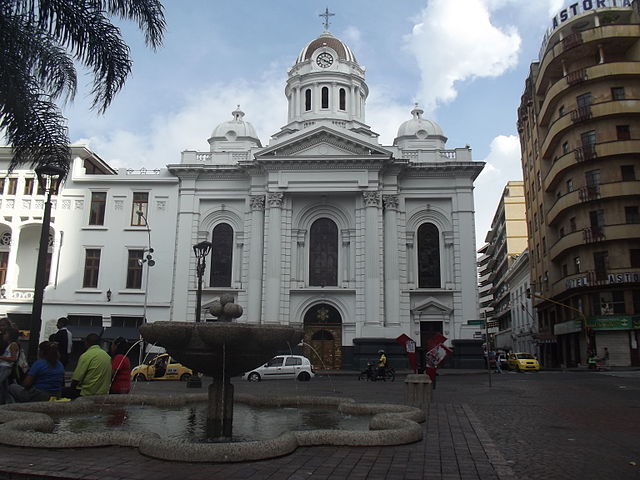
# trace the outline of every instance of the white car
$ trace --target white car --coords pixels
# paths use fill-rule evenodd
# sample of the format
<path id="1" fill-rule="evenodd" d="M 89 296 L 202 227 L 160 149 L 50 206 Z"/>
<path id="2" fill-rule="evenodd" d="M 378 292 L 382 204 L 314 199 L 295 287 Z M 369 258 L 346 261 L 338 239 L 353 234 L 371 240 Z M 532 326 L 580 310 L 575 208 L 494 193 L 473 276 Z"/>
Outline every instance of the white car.
<path id="1" fill-rule="evenodd" d="M 300 381 L 308 381 L 315 375 L 310 362 L 306 357 L 297 355 L 280 355 L 273 358 L 263 365 L 244 374 L 242 378 L 252 382 L 257 382 L 265 379 L 296 379 Z"/>

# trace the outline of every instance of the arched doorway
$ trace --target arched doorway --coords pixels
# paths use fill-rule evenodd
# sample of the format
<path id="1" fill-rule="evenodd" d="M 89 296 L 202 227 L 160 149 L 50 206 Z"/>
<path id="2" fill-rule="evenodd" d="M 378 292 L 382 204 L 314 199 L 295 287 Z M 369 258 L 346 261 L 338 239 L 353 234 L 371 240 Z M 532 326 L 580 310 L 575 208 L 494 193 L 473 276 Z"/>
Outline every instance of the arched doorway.
<path id="1" fill-rule="evenodd" d="M 306 313 L 304 317 L 304 355 L 309 358 L 315 369 L 330 370 L 341 369 L 342 352 L 341 348 L 342 330 L 342 319 L 340 314 L 336 308 L 328 304 L 318 304 L 310 308 Z"/>

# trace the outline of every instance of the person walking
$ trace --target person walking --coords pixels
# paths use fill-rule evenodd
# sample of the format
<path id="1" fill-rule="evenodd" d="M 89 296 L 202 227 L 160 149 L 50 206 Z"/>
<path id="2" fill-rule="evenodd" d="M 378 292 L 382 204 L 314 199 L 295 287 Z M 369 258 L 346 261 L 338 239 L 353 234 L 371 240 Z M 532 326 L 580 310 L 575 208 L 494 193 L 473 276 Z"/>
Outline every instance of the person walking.
<path id="1" fill-rule="evenodd" d="M 608 369 L 609 367 L 609 359 L 610 355 L 607 347 L 604 347 L 603 359 L 603 363 L 604 367 Z"/>
<path id="2" fill-rule="evenodd" d="M 111 383 L 112 367 L 111 358 L 108 353 L 100 347 L 100 338 L 96 333 L 91 333 L 86 337 L 85 342 L 87 349 L 79 358 L 77 366 L 73 373 L 70 386 L 63 389 L 62 396 L 68 398 L 74 399 L 80 396 L 101 395 L 108 394 Z"/>
<path id="3" fill-rule="evenodd" d="M 72 349 L 72 334 L 67 327 L 68 323 L 67 317 L 59 317 L 56 324 L 58 331 L 50 336 L 49 341 L 57 343 L 61 362 L 66 369 Z"/>
<path id="4" fill-rule="evenodd" d="M 17 361 L 20 349 L 17 341 L 19 336 L 19 332 L 17 329 L 10 327 L 6 327 L 2 336 L 3 343 L 5 347 L 1 356 L 0 354 L 0 405 L 6 403 L 9 398 L 8 397 L 9 376 L 10 376 L 15 363 Z"/>
<path id="5" fill-rule="evenodd" d="M 64 383 L 64 368 L 59 359 L 58 345 L 54 342 L 45 341 L 39 344 L 38 355 L 39 359 L 32 365 L 21 384 L 16 383 L 9 385 L 9 393 L 17 403 L 41 401 L 47 401 L 53 396 L 59 396 Z"/>
<path id="6" fill-rule="evenodd" d="M 501 355 L 498 351 L 496 354 L 495 352 L 495 371 L 500 374 L 502 373 L 501 362 Z"/>
<path id="7" fill-rule="evenodd" d="M 110 391 L 111 394 L 126 394 L 130 392 L 131 384 L 131 365 L 130 361 L 126 355 L 128 349 L 128 345 L 126 341 L 122 336 L 113 341 L 110 348 L 110 352 L 112 356 L 112 381 Z"/>

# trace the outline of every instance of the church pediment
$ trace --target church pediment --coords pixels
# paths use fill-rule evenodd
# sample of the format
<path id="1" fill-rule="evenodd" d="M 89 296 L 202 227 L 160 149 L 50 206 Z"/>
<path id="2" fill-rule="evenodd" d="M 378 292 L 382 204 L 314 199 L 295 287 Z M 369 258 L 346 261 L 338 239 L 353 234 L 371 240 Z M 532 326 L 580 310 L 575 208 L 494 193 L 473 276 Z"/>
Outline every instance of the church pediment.
<path id="1" fill-rule="evenodd" d="M 417 305 L 412 309 L 412 313 L 416 314 L 429 315 L 448 315 L 452 312 L 451 308 L 440 302 L 432 297 L 427 299 L 421 303 Z"/>
<path id="2" fill-rule="evenodd" d="M 322 127 L 295 138 L 269 147 L 260 152 L 257 157 L 265 159 L 271 156 L 283 157 L 287 156 L 306 157 L 329 156 L 359 156 L 382 155 L 386 157 L 390 157 L 390 152 L 376 145 L 369 144 L 356 138 L 341 134 L 324 127 Z"/>

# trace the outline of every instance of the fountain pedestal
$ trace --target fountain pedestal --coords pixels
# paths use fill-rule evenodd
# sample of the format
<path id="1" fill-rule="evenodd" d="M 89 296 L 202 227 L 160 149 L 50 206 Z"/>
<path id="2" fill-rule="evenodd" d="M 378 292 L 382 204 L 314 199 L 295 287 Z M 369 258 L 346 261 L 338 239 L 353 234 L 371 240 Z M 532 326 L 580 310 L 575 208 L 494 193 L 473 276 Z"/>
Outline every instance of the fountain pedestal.
<path id="1" fill-rule="evenodd" d="M 155 322 L 142 325 L 139 330 L 146 342 L 164 347 L 170 355 L 183 364 L 195 371 L 201 372 L 212 377 L 214 381 L 209 388 L 208 418 L 207 422 L 209 437 L 231 437 L 233 416 L 233 387 L 231 379 L 264 363 L 279 351 L 289 352 L 302 338 L 303 330 L 291 327 L 276 325 L 257 325 L 226 322 L 201 323 L 183 322 Z"/>

